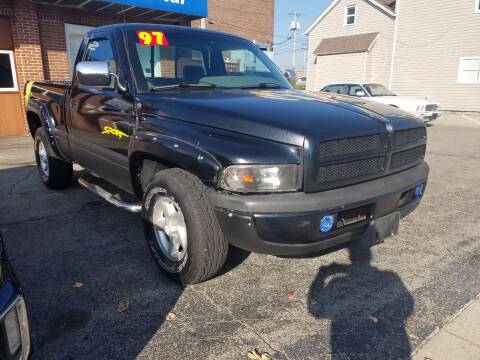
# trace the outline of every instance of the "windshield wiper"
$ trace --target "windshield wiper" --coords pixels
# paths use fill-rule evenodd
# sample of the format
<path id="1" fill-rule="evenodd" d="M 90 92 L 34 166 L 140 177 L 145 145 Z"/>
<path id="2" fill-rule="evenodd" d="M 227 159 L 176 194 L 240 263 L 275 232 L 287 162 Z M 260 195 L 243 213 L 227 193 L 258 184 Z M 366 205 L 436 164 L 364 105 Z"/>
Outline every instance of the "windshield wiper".
<path id="1" fill-rule="evenodd" d="M 280 85 L 276 83 L 258 83 L 260 84 L 240 86 L 240 89 L 274 89 L 281 88 L 281 85 Z"/>
<path id="2" fill-rule="evenodd" d="M 150 91 L 159 91 L 178 88 L 220 88 L 220 87 L 214 84 L 208 83 L 180 83 L 176 84 L 160 86 L 156 86 L 151 88 Z"/>

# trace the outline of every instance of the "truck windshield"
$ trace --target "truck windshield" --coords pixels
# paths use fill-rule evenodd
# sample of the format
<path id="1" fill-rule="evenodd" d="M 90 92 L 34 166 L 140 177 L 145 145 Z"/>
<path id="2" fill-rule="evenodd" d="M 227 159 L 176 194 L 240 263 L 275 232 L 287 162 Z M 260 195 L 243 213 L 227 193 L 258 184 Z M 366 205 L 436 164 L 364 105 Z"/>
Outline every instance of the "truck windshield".
<path id="1" fill-rule="evenodd" d="M 276 65 L 259 49 L 251 42 L 237 38 L 215 33 L 176 30 L 157 31 L 150 29 L 146 31 L 129 31 L 128 36 L 132 62 L 139 86 L 146 91 L 150 90 L 169 89 L 177 87 L 194 89 L 209 88 L 247 89 L 256 88 L 292 88 Z"/>
<path id="2" fill-rule="evenodd" d="M 397 96 L 394 93 L 384 86 L 380 84 L 363 84 L 364 87 L 372 97 L 389 96 Z"/>

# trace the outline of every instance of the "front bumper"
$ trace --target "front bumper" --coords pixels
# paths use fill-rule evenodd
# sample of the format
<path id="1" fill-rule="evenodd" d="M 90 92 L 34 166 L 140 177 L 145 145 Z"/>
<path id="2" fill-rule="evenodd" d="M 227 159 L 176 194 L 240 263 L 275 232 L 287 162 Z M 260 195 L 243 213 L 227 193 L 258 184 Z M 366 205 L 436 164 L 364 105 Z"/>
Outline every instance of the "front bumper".
<path id="1" fill-rule="evenodd" d="M 392 213 L 399 212 L 402 218 L 419 206 L 420 199 L 415 199 L 412 192 L 418 184 L 426 184 L 429 171 L 428 165 L 423 162 L 416 167 L 382 178 L 351 186 L 312 194 L 298 193 L 259 195 L 238 195 L 216 192 L 211 194 L 211 201 L 215 208 L 216 214 L 227 240 L 233 245 L 248 251 L 278 255 L 303 255 L 317 252 L 347 242 L 364 233 L 376 220 Z M 319 231 L 320 219 L 326 214 L 336 214 L 344 219 L 346 224 L 325 235 Z M 360 220 L 351 222 L 345 221 L 356 217 Z"/>
<path id="2" fill-rule="evenodd" d="M 29 327 L 25 303 L 23 297 L 11 283 L 7 281 L 0 290 L 0 300 L 1 304 L 0 313 L 0 343 L 0 359 L 13 360 L 24 360 L 28 359 L 30 352 L 30 340 Z"/>
<path id="3" fill-rule="evenodd" d="M 436 111 L 432 112 L 428 112 L 418 113 L 415 115 L 425 122 L 428 122 L 433 121 L 440 117 L 442 114 L 442 112 Z"/>

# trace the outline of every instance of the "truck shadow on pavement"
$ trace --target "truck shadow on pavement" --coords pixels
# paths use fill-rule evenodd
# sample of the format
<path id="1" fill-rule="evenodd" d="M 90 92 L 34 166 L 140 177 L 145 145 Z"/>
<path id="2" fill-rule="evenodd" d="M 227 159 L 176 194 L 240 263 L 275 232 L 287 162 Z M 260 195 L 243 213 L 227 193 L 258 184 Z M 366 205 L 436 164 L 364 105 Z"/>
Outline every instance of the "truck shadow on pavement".
<path id="1" fill-rule="evenodd" d="M 348 248 L 351 265 L 334 263 L 321 267 L 309 291 L 308 304 L 309 312 L 318 319 L 327 319 L 331 320 L 330 343 L 332 359 L 405 359 L 409 358 L 411 351 L 409 340 L 405 327 L 405 322 L 414 310 L 414 300 L 398 275 L 391 271 L 383 271 L 371 265 L 371 239 L 373 228 L 365 237 L 351 243 Z"/>

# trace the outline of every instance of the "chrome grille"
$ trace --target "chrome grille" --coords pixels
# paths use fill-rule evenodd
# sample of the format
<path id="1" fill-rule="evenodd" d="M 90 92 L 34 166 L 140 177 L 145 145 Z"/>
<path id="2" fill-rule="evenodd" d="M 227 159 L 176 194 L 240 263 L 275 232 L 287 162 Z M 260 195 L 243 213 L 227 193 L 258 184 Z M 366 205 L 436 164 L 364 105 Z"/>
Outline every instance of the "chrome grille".
<path id="1" fill-rule="evenodd" d="M 353 161 L 323 166 L 318 169 L 317 178 L 318 183 L 326 183 L 334 181 L 370 175 L 384 171 L 385 157 L 382 156 L 372 158 Z"/>
<path id="2" fill-rule="evenodd" d="M 418 142 L 426 138 L 426 128 L 422 127 L 423 128 L 419 128 L 411 129 L 407 130 L 397 131 L 394 136 L 394 145 L 396 146 L 400 146 L 412 143 Z"/>
<path id="3" fill-rule="evenodd" d="M 352 154 L 354 154 L 386 148 L 387 138 L 386 134 L 376 134 L 367 136 L 337 140 L 325 142 L 319 145 L 319 154 L 320 158 L 324 158 Z"/>
<path id="4" fill-rule="evenodd" d="M 414 148 L 396 153 L 392 155 L 391 164 L 392 169 L 407 165 L 412 164 L 424 158 L 426 150 L 426 146 L 422 145 Z"/>

